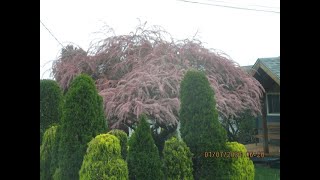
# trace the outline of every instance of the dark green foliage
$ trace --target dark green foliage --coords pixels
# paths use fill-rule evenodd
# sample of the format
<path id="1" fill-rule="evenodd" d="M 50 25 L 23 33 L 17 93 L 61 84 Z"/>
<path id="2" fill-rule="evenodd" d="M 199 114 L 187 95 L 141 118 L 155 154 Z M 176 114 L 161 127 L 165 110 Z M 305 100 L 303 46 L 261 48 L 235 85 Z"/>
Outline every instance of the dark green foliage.
<path id="1" fill-rule="evenodd" d="M 209 83 L 204 73 L 202 72 L 191 70 L 186 73 L 181 83 L 180 94 L 181 109 L 180 110 L 180 120 L 181 126 L 180 130 L 182 138 L 194 155 L 193 161 L 194 171 L 194 179 L 218 179 L 223 177 L 223 161 L 219 158 L 205 158 L 203 153 L 211 151 L 221 151 L 225 149 L 226 137 L 227 139 L 225 130 L 218 121 L 218 114 L 216 108 L 216 104 L 214 96 L 214 92 Z"/>
<path id="2" fill-rule="evenodd" d="M 61 55 L 61 59 L 72 58 L 77 55 L 79 54 L 84 55 L 88 54 L 82 49 L 77 47 L 74 47 L 74 46 L 70 44 L 66 46 L 67 47 L 62 48 Z"/>
<path id="3" fill-rule="evenodd" d="M 127 139 L 128 141 L 127 134 L 122 130 L 114 129 L 108 132 L 108 133 L 113 135 L 117 137 L 120 141 L 121 151 L 121 155 L 124 160 L 126 160 L 127 154 Z"/>
<path id="4" fill-rule="evenodd" d="M 112 179 L 117 180 L 128 180 L 128 170 L 127 163 L 122 159 L 121 154 L 121 150 L 120 143 L 119 139 L 113 135 L 109 134 L 102 134 L 97 136 L 89 142 L 87 152 L 84 158 L 79 174 L 81 180 L 108 180 Z M 121 134 L 123 132 L 119 131 L 121 132 L 117 134 Z"/>
<path id="5" fill-rule="evenodd" d="M 40 80 L 40 143 L 41 145 L 42 137 L 47 128 L 51 127 L 50 126 L 59 122 L 61 118 L 62 112 L 62 102 L 63 98 L 62 91 L 56 81 L 52 80 Z"/>
<path id="6" fill-rule="evenodd" d="M 79 180 L 79 171 L 87 148 L 87 144 L 97 135 L 107 131 L 107 124 L 103 109 L 102 98 L 98 94 L 93 80 L 88 76 L 83 74 L 78 76 L 73 80 L 67 93 L 66 94 L 63 115 L 61 124 L 59 148 L 59 165 L 61 177 L 64 179 L 73 180 Z"/>
<path id="7" fill-rule="evenodd" d="M 231 141 L 236 141 L 241 143 L 244 144 L 253 143 L 253 139 L 252 136 L 255 132 L 254 133 L 255 123 L 255 117 L 251 115 L 249 110 L 247 110 L 239 115 L 239 117 L 227 119 L 223 119 L 222 124 L 226 130 L 228 135 L 228 141 L 233 142 Z"/>
<path id="8" fill-rule="evenodd" d="M 193 176 L 192 171 L 193 171 L 192 162 L 192 154 L 186 144 L 182 141 L 174 137 L 171 138 L 165 142 L 165 144 L 163 152 L 163 173 L 167 180 L 181 180 L 179 179 L 188 180 L 193 180 Z"/>
<path id="9" fill-rule="evenodd" d="M 242 143 L 243 144 L 253 143 L 251 136 L 254 135 L 255 121 L 255 117 L 254 117 L 247 112 L 243 114 L 243 117 L 242 115 L 240 119 L 239 117 L 239 127 L 238 142 Z"/>
<path id="10" fill-rule="evenodd" d="M 129 178 L 132 180 L 144 180 L 151 179 L 158 180 L 156 179 L 162 180 L 163 175 L 161 169 L 161 162 L 158 151 L 151 134 L 151 130 L 146 120 L 146 116 L 142 114 L 139 124 L 137 128 L 133 133 L 129 140 L 129 149 L 127 157 L 128 166 L 129 170 Z"/>
<path id="11" fill-rule="evenodd" d="M 54 143 L 56 138 L 56 134 L 57 126 L 52 126 L 46 130 L 44 134 L 42 144 L 40 148 L 40 179 L 43 180 L 51 180 L 52 178 L 53 173 L 51 172 L 51 168 L 52 154 L 54 149 Z"/>
<path id="12" fill-rule="evenodd" d="M 231 180 L 238 180 L 240 179 L 253 180 L 255 174 L 254 165 L 252 161 L 247 154 L 247 151 L 244 145 L 236 142 L 227 142 L 227 152 L 241 152 L 241 156 L 240 156 L 236 158 L 229 158 L 227 159 L 227 163 L 225 168 L 228 169 L 228 174 L 229 172 L 228 179 Z"/>
<path id="13" fill-rule="evenodd" d="M 151 128 L 152 136 L 154 140 L 156 146 L 157 146 L 160 157 L 161 157 L 164 155 L 162 154 L 165 142 L 165 141 L 174 135 L 175 135 L 176 131 L 175 131 L 176 129 L 175 128 L 161 129 L 160 133 L 157 131 L 159 127 L 154 127 L 156 128 Z"/>

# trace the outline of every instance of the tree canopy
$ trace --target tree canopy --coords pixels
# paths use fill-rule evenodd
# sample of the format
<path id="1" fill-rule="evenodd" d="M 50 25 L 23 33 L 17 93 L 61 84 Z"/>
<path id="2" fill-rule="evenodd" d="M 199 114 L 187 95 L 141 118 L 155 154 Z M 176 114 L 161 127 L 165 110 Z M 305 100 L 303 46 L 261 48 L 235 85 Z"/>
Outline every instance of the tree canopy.
<path id="1" fill-rule="evenodd" d="M 53 75 L 63 89 L 67 89 L 72 79 L 77 75 L 81 73 L 85 73 L 91 76 L 95 81 L 99 94 L 104 98 L 105 112 L 110 124 L 110 128 L 117 128 L 123 125 L 131 126 L 138 121 L 139 114 L 143 113 L 147 114 L 156 124 L 165 129 L 175 129 L 179 121 L 180 100 L 178 99 L 179 95 L 180 83 L 186 71 L 192 68 L 204 71 L 209 81 L 212 88 L 214 89 L 218 112 L 221 117 L 226 119 L 239 116 L 244 111 L 249 109 L 252 115 L 260 114 L 261 109 L 260 102 L 260 97 L 262 96 L 263 88 L 260 83 L 241 69 L 238 64 L 225 54 L 216 50 L 208 49 L 203 46 L 202 42 L 196 39 L 175 40 L 164 30 L 156 25 L 146 29 L 146 24 L 137 27 L 134 32 L 124 35 L 112 35 L 92 45 L 86 53 L 80 48 L 75 48 L 69 47 L 61 53 L 61 57 L 53 63 L 52 72 Z"/>

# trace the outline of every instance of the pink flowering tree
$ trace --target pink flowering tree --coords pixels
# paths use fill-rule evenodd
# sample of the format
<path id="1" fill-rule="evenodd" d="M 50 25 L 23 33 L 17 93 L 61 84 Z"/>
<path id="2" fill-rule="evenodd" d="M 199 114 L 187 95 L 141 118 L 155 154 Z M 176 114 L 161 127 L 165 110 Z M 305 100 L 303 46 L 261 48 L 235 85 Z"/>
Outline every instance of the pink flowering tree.
<path id="1" fill-rule="evenodd" d="M 168 33 L 159 27 L 154 26 L 146 29 L 145 24 L 137 27 L 135 31 L 125 35 L 112 35 L 96 43 L 86 52 L 79 48 L 68 46 L 62 51 L 60 58 L 53 62 L 52 75 L 65 91 L 72 80 L 77 74 L 84 73 L 91 75 L 94 79 L 99 93 L 104 99 L 105 111 L 111 129 L 117 128 L 130 127 L 134 128 L 134 125 L 141 113 L 147 114 L 154 123 L 155 128 L 161 127 L 161 129 L 167 132 L 173 132 L 177 127 L 179 120 L 179 110 L 180 106 L 179 95 L 179 89 L 180 83 L 186 71 L 191 68 L 200 70 L 205 72 L 215 93 L 217 108 L 221 120 L 228 123 L 240 116 L 245 110 L 249 110 L 250 114 L 254 116 L 259 115 L 261 110 L 260 99 L 264 90 L 260 83 L 241 69 L 238 64 L 230 59 L 226 54 L 210 49 L 205 48 L 200 41 L 195 39 L 177 40 L 173 40 Z"/>

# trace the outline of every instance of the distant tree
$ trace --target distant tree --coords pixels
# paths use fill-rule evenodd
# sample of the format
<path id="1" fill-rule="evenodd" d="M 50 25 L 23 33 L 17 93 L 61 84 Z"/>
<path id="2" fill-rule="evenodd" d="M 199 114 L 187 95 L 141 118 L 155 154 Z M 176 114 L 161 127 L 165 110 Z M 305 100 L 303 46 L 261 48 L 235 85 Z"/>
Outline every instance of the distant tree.
<path id="1" fill-rule="evenodd" d="M 73 68 L 70 66 L 63 66 L 65 67 L 59 66 L 59 69 L 56 68 L 58 67 L 53 67 L 52 70 L 52 74 L 54 74 L 54 76 L 55 80 L 61 84 L 62 83 L 67 83 L 69 86 L 73 78 L 82 73 L 80 69 L 84 67 L 80 63 L 77 67 Z M 73 61 L 80 58 L 86 58 L 87 56 L 87 54 L 82 48 L 76 47 L 73 45 L 69 44 L 61 50 L 60 57 L 58 60 L 54 61 L 54 64 L 68 64 Z M 62 73 L 60 72 L 66 73 L 70 73 L 72 70 L 73 72 L 72 78 L 67 78 L 58 74 Z M 63 89 L 64 93 L 66 93 L 68 89 L 68 88 L 64 86 Z M 89 72 L 90 72 L 90 70 L 86 68 L 82 69 Z"/>
<path id="2" fill-rule="evenodd" d="M 161 162 L 157 148 L 152 137 L 151 132 L 149 125 L 146 120 L 147 117 L 144 115 L 142 115 L 139 123 L 137 129 L 133 133 L 129 140 L 129 149 L 127 157 L 128 166 L 129 170 L 129 179 L 133 180 L 148 179 L 163 180 L 163 175 L 161 169 Z"/>
<path id="3" fill-rule="evenodd" d="M 61 119 L 63 98 L 62 92 L 57 82 L 53 80 L 49 80 L 45 79 L 46 80 L 40 80 L 40 145 L 42 141 L 42 137 L 47 128 L 48 128 L 53 125 L 58 123 Z"/>
<path id="4" fill-rule="evenodd" d="M 56 136 L 56 132 L 57 126 L 52 126 L 46 130 L 43 137 L 43 142 L 40 147 L 40 179 L 43 180 L 51 180 L 53 175 L 53 173 L 50 166 L 51 166 L 52 156 L 54 145 L 55 140 Z"/>
<path id="5" fill-rule="evenodd" d="M 180 140 L 175 137 L 171 137 L 170 139 L 165 142 L 164 150 L 163 155 L 163 173 L 167 180 L 181 180 L 179 179 L 188 180 L 193 180 L 193 176 L 192 171 L 193 173 L 192 158 L 192 154 L 187 146 L 184 142 Z"/>
<path id="6" fill-rule="evenodd" d="M 111 179 L 118 180 L 128 180 L 128 169 L 127 164 L 121 157 L 121 151 L 120 142 L 118 138 L 113 135 L 109 134 L 102 134 L 97 136 L 89 142 L 86 155 L 85 155 L 79 174 L 81 180 L 107 180 Z"/>
<path id="7" fill-rule="evenodd" d="M 97 135 L 107 131 L 106 119 L 103 110 L 102 98 L 98 94 L 93 80 L 87 75 L 78 75 L 73 81 L 66 95 L 66 97 L 61 125 L 59 148 L 59 152 L 60 156 L 59 161 L 59 166 L 60 174 L 63 179 L 75 180 L 79 180 L 79 171 L 87 148 L 87 144 Z"/>
<path id="8" fill-rule="evenodd" d="M 241 69 L 238 64 L 233 61 L 224 53 L 210 49 L 205 48 L 200 41 L 193 39 L 189 40 L 175 41 L 162 29 L 157 27 L 146 28 L 144 23 L 131 33 L 127 35 L 111 36 L 96 43 L 85 53 L 78 52 L 73 56 L 69 56 L 63 55 L 53 63 L 52 73 L 55 78 L 64 89 L 68 88 L 71 81 L 77 74 L 86 73 L 94 78 L 100 95 L 104 98 L 105 112 L 109 121 L 111 129 L 127 126 L 132 128 L 137 121 L 140 114 L 145 113 L 155 124 L 155 128 L 160 127 L 161 131 L 151 131 L 159 134 L 161 142 L 156 144 L 163 144 L 168 135 L 176 130 L 179 120 L 180 99 L 178 99 L 180 90 L 180 83 L 186 71 L 192 68 L 204 71 L 215 93 L 218 114 L 224 121 L 238 116 L 245 110 L 249 110 L 252 115 L 260 114 L 261 107 L 260 100 L 262 96 L 263 88 L 260 83 Z"/>
<path id="9" fill-rule="evenodd" d="M 236 118 L 226 120 L 222 122 L 222 124 L 227 131 L 228 135 L 228 141 L 235 141 L 239 142 L 243 144 L 251 143 L 251 138 L 254 133 L 255 123 L 255 117 L 246 111 L 238 117 Z"/>
<path id="10" fill-rule="evenodd" d="M 166 140 L 169 139 L 174 136 L 177 137 L 178 132 L 177 128 L 175 131 L 171 130 L 162 130 L 162 128 L 158 126 L 156 125 L 158 124 L 151 124 L 152 134 L 152 136 L 158 149 L 159 154 L 162 159 L 163 155 L 163 151 L 165 143 Z M 157 132 L 160 130 L 160 133 Z"/>
<path id="11" fill-rule="evenodd" d="M 78 55 L 85 55 L 87 54 L 82 48 L 76 47 L 73 45 L 70 44 L 68 45 L 62 49 L 61 54 L 61 58 L 64 59 L 72 58 Z"/>
<path id="12" fill-rule="evenodd" d="M 238 137 L 237 141 L 240 143 L 244 144 L 253 143 L 252 140 L 252 134 L 253 136 L 255 132 L 256 122 L 255 120 L 256 118 L 250 115 L 246 114 L 243 117 L 242 115 L 242 119 L 238 119 L 239 123 L 239 125 L 238 129 L 239 129 L 238 133 Z M 229 141 L 231 141 L 230 139 Z"/>
<path id="13" fill-rule="evenodd" d="M 120 141 L 121 151 L 121 155 L 124 160 L 126 160 L 127 152 L 127 146 L 128 148 L 127 143 L 128 139 L 127 135 L 124 131 L 116 129 L 114 129 L 108 132 L 108 133 L 113 135 L 117 137 Z"/>
<path id="14" fill-rule="evenodd" d="M 225 150 L 225 145 L 227 137 L 226 132 L 218 120 L 218 115 L 213 91 L 207 78 L 203 72 L 193 70 L 189 70 L 185 75 L 181 83 L 180 96 L 181 103 L 180 116 L 181 127 L 180 130 L 182 138 L 194 155 L 193 159 L 194 175 L 194 179 L 221 179 L 224 173 L 223 164 L 224 162 L 219 158 L 210 158 L 204 157 L 204 152 L 219 152 Z"/>

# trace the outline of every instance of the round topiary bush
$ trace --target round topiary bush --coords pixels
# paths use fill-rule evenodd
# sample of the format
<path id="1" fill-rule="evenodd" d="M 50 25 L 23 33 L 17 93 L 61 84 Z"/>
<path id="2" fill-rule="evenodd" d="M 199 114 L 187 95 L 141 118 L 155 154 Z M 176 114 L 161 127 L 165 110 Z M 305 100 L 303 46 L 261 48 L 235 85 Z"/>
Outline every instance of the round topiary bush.
<path id="1" fill-rule="evenodd" d="M 40 179 L 43 180 L 51 180 L 53 175 L 53 173 L 51 170 L 51 164 L 53 151 L 56 135 L 57 126 L 52 126 L 46 130 L 44 134 L 42 144 L 40 147 Z"/>
<path id="2" fill-rule="evenodd" d="M 241 154 L 240 156 L 227 159 L 227 163 L 225 168 L 228 169 L 229 175 L 228 179 L 233 180 L 245 179 L 248 180 L 254 180 L 254 176 L 255 172 L 254 169 L 254 165 L 251 159 L 247 156 L 247 151 L 244 145 L 236 142 L 228 142 L 226 143 L 227 147 L 227 151 L 230 152 L 240 152 Z"/>
<path id="3" fill-rule="evenodd" d="M 189 180 L 193 180 L 193 176 L 192 171 L 193 171 L 192 162 L 192 154 L 186 144 L 182 141 L 174 137 L 173 137 L 166 141 L 165 142 L 165 143 L 163 151 L 163 173 L 167 180 L 173 180 L 180 179 Z"/>
<path id="4" fill-rule="evenodd" d="M 194 155 L 193 158 L 194 179 L 219 179 L 224 176 L 223 161 L 221 158 L 210 158 L 204 157 L 204 152 L 219 152 L 224 150 L 227 137 L 226 132 L 218 120 L 218 114 L 216 108 L 216 102 L 214 97 L 214 93 L 207 78 L 203 72 L 194 70 L 190 70 L 185 75 L 181 83 L 180 90 L 180 99 L 181 103 L 180 114 L 180 121 L 181 125 L 180 130 L 182 138 Z"/>
<path id="5" fill-rule="evenodd" d="M 107 131 L 107 122 L 104 114 L 102 98 L 98 93 L 94 81 L 90 76 L 82 74 L 74 78 L 65 96 L 65 103 L 63 109 L 63 114 L 61 124 L 61 128 L 59 131 L 59 166 L 62 177 L 69 180 L 79 180 L 79 171 L 81 167 L 83 159 L 87 149 L 87 144 L 96 136 Z"/>
<path id="6" fill-rule="evenodd" d="M 47 128 L 51 127 L 52 125 L 57 123 L 60 121 L 62 113 L 62 104 L 63 96 L 62 91 L 56 81 L 44 79 L 45 80 L 40 80 L 40 145 L 41 143 L 43 138 L 42 137 Z"/>
<path id="7" fill-rule="evenodd" d="M 102 134 L 97 136 L 92 140 L 88 143 L 88 147 L 87 152 L 84 158 L 81 168 L 79 172 L 80 180 L 108 180 L 112 179 L 117 180 L 128 180 L 128 170 L 127 163 L 122 159 L 121 154 L 120 140 L 113 135 L 109 134 Z"/>
<path id="8" fill-rule="evenodd" d="M 117 137 L 120 141 L 121 151 L 121 155 L 124 160 L 126 160 L 127 152 L 127 144 L 128 138 L 126 133 L 122 130 L 116 129 L 114 129 L 108 132 L 108 133 L 113 135 Z"/>
<path id="9" fill-rule="evenodd" d="M 155 144 L 151 134 L 151 130 L 149 125 L 146 120 L 146 116 L 142 115 L 140 118 L 140 121 L 137 128 L 133 133 L 129 140 L 128 145 L 129 143 L 129 148 L 127 158 L 129 173 L 129 178 L 132 180 L 145 180 L 149 179 L 158 180 L 163 180 L 163 175 L 161 169 L 161 162 L 157 147 Z"/>

